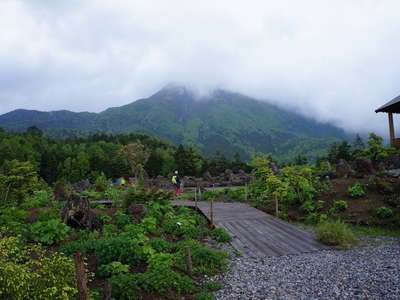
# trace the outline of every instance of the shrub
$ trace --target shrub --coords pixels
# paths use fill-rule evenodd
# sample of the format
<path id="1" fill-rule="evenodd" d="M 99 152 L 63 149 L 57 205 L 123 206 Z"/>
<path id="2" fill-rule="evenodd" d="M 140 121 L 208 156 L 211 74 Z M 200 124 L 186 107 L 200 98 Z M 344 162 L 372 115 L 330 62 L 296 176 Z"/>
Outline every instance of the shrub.
<path id="1" fill-rule="evenodd" d="M 216 228 L 212 230 L 211 230 L 210 234 L 214 240 L 215 240 L 218 242 L 225 243 L 230 241 L 231 240 L 231 236 L 222 228 Z"/>
<path id="2" fill-rule="evenodd" d="M 195 295 L 194 296 L 194 300 L 215 300 L 215 296 L 212 293 L 202 292 L 200 293 L 199 293 Z"/>
<path id="3" fill-rule="evenodd" d="M 325 206 L 325 201 L 321 200 L 319 200 L 318 202 L 317 200 L 316 206 L 316 210 L 320 210 L 324 208 Z"/>
<path id="4" fill-rule="evenodd" d="M 121 207 L 122 205 L 122 194 L 120 189 L 116 188 L 109 188 L 105 191 L 104 195 L 106 198 L 112 201 L 113 206 L 117 207 Z"/>
<path id="5" fill-rule="evenodd" d="M 214 250 L 202 247 L 198 247 L 192 251 L 192 260 L 195 272 L 199 274 L 215 274 L 223 272 L 227 269 L 228 264 L 227 260 L 228 256 L 226 253 L 219 252 Z"/>
<path id="6" fill-rule="evenodd" d="M 100 192 L 95 191 L 91 190 L 86 190 L 80 193 L 82 197 L 86 197 L 86 198 L 99 200 L 103 198 L 103 194 Z"/>
<path id="7" fill-rule="evenodd" d="M 353 233 L 346 224 L 341 221 L 337 221 L 333 222 L 329 221 L 326 221 L 319 224 L 316 228 L 316 236 L 318 240 L 325 244 L 330 245 L 340 245 L 343 249 L 347 249 L 352 247 L 353 245 L 357 244 L 357 239 Z"/>
<path id="8" fill-rule="evenodd" d="M 345 201 L 343 200 L 339 200 L 334 202 L 334 207 L 333 207 L 335 211 L 341 212 L 345 211 L 348 207 L 348 203 Z"/>
<path id="9" fill-rule="evenodd" d="M 139 299 L 136 297 L 136 293 L 139 289 L 138 280 L 138 274 L 118 274 L 120 275 L 115 275 L 110 278 L 109 280 L 112 286 L 112 292 L 118 296 L 120 296 L 116 299 L 126 300 L 135 299 Z"/>
<path id="10" fill-rule="evenodd" d="M 193 219 L 194 218 L 181 216 L 181 217 L 172 216 L 171 218 L 164 222 L 164 223 L 162 227 L 165 232 L 167 233 L 174 234 L 178 236 L 182 236 L 186 238 L 198 238 L 200 235 L 200 230 L 196 223 L 197 222 Z"/>
<path id="11" fill-rule="evenodd" d="M 48 252 L 37 245 L 30 247 L 23 247 L 17 238 L 12 237 L 0 239 L 0 298 L 13 300 L 26 299 L 74 299 L 77 294 L 76 285 L 74 264 L 72 260 L 57 253 Z"/>
<path id="12" fill-rule="evenodd" d="M 115 214 L 115 224 L 121 227 L 122 227 L 131 223 L 132 221 L 130 216 L 119 211 L 118 210 Z"/>
<path id="13" fill-rule="evenodd" d="M 107 237 L 111 237 L 117 234 L 118 234 L 118 227 L 112 224 L 106 224 L 108 225 L 104 225 L 102 229 L 102 233 Z"/>
<path id="14" fill-rule="evenodd" d="M 165 254 L 161 253 L 159 254 L 155 254 L 149 259 L 148 263 L 149 263 L 147 271 L 143 274 L 139 274 L 140 279 L 142 288 L 148 291 L 153 291 L 164 295 L 169 292 L 173 290 L 180 292 L 192 292 L 194 289 L 193 281 L 189 277 L 179 274 L 171 269 L 174 262 L 174 256 L 171 254 Z"/>
<path id="15" fill-rule="evenodd" d="M 101 276 L 108 277 L 115 275 L 126 273 L 130 272 L 129 271 L 129 265 L 125 264 L 122 264 L 122 263 L 118 261 L 115 261 L 108 264 L 99 266 L 98 271 Z"/>
<path id="16" fill-rule="evenodd" d="M 315 209 L 314 203 L 313 202 L 308 200 L 309 201 L 305 201 L 301 207 L 301 208 L 304 212 L 309 213 L 313 212 Z"/>
<path id="17" fill-rule="evenodd" d="M 96 213 L 96 218 L 103 226 L 103 224 L 107 224 L 111 222 L 112 218 L 109 216 L 105 214 L 101 213 L 97 214 Z"/>
<path id="18" fill-rule="evenodd" d="M 347 191 L 348 195 L 353 198 L 361 197 L 365 195 L 365 192 L 362 185 L 358 183 L 348 188 Z"/>
<path id="19" fill-rule="evenodd" d="M 14 207 L 8 207 L 1 210 L 0 221 L 0 225 L 6 225 L 11 222 L 16 222 L 21 223 L 27 218 L 28 214 L 28 212 L 24 210 Z"/>
<path id="20" fill-rule="evenodd" d="M 59 211 L 55 209 L 51 209 L 49 210 L 45 210 L 43 211 L 39 214 L 38 221 L 48 221 L 54 219 L 58 219 L 59 217 Z"/>
<path id="21" fill-rule="evenodd" d="M 159 232 L 157 226 L 157 219 L 153 217 L 146 217 L 142 219 L 141 224 L 146 231 L 151 234 L 158 234 Z"/>
<path id="22" fill-rule="evenodd" d="M 393 215 L 393 211 L 389 208 L 384 207 L 380 207 L 379 209 L 378 207 L 377 214 L 378 216 L 383 219 L 392 217 Z"/>
<path id="23" fill-rule="evenodd" d="M 176 243 L 172 243 L 167 241 L 167 240 L 159 238 L 153 238 L 148 241 L 148 245 L 152 247 L 156 252 L 161 253 L 170 253 L 178 251 L 178 247 Z"/>
<path id="24" fill-rule="evenodd" d="M 41 207 L 45 206 L 49 206 L 51 202 L 50 200 L 51 194 L 46 190 L 40 190 L 38 191 L 34 191 L 32 196 L 30 200 L 28 200 L 21 205 L 21 208 L 28 209 Z"/>
<path id="25" fill-rule="evenodd" d="M 200 292 L 202 293 L 198 293 L 194 296 L 194 300 L 214 300 L 216 299 L 214 295 L 212 293 L 206 292 Z"/>
<path id="26" fill-rule="evenodd" d="M 304 220 L 304 223 L 308 225 L 314 225 L 319 223 L 322 222 L 326 221 L 328 219 L 326 214 L 310 213 L 312 214 L 307 215 Z"/>
<path id="27" fill-rule="evenodd" d="M 206 282 L 202 284 L 202 290 L 206 292 L 215 292 L 221 289 L 222 289 L 222 285 L 218 282 L 215 281 L 211 282 Z"/>
<path id="28" fill-rule="evenodd" d="M 53 220 L 45 221 L 41 222 L 41 221 L 36 222 L 31 225 L 29 231 L 29 237 L 34 241 L 43 243 L 51 245 L 66 238 L 69 232 L 70 232 L 70 228 L 59 220 L 57 219 L 51 219 Z"/>
<path id="29" fill-rule="evenodd" d="M 123 206 L 126 208 L 133 204 L 145 204 L 148 202 L 156 202 L 162 204 L 168 204 L 172 197 L 172 193 L 160 190 L 155 191 L 153 190 L 147 190 L 143 188 L 133 186 L 129 186 L 125 191 L 122 196 L 123 202 Z"/>
<path id="30" fill-rule="evenodd" d="M 140 261 L 146 259 L 142 249 L 139 245 L 139 242 L 135 239 L 123 236 L 116 237 L 97 241 L 94 253 L 97 259 L 100 264 L 106 264 L 110 263 L 114 261 L 119 261 L 124 264 L 134 264 Z"/>
<path id="31" fill-rule="evenodd" d="M 59 250 L 61 254 L 62 253 L 67 256 L 73 256 L 75 253 L 80 252 L 84 254 L 88 253 L 90 251 L 89 250 L 93 249 L 95 244 L 94 241 L 90 240 L 76 240 L 78 241 L 74 241 L 68 242 L 62 245 Z"/>

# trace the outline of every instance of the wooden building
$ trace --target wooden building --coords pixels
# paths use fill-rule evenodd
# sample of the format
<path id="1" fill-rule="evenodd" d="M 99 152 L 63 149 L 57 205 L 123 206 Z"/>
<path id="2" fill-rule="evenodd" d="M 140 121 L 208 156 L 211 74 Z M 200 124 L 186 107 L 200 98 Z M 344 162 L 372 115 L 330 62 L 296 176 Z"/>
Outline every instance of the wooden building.
<path id="1" fill-rule="evenodd" d="M 379 108 L 375 110 L 376 113 L 380 112 L 384 112 L 388 113 L 389 129 L 390 145 L 399 149 L 400 149 L 400 139 L 395 137 L 395 133 L 393 119 L 393 114 L 398 113 L 400 113 L 400 96 L 398 96 Z"/>

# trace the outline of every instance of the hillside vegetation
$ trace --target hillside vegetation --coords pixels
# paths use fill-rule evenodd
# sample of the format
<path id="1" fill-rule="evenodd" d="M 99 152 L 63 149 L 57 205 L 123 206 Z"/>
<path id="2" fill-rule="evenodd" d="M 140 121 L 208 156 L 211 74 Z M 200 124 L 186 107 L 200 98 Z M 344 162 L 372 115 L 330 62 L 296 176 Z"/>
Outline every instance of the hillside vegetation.
<path id="1" fill-rule="evenodd" d="M 266 102 L 262 102 L 236 93 L 219 90 L 206 97 L 199 98 L 184 87 L 167 87 L 147 99 L 141 99 L 127 105 L 108 109 L 98 114 L 92 113 L 75 113 L 67 111 L 45 112 L 18 110 L 0 116 L 0 127 L 9 130 L 25 131 L 28 127 L 36 126 L 43 130 L 45 134 L 58 137 L 64 137 L 74 135 L 83 135 L 89 132 L 124 133 L 138 132 L 169 139 L 175 146 L 179 144 L 197 146 L 207 157 L 218 151 L 231 158 L 238 152 L 245 159 L 250 159 L 255 153 L 272 153 L 277 160 L 289 160 L 300 154 L 305 155 L 309 158 L 324 154 L 332 142 L 348 138 L 344 131 L 328 124 L 323 124 L 277 107 Z"/>

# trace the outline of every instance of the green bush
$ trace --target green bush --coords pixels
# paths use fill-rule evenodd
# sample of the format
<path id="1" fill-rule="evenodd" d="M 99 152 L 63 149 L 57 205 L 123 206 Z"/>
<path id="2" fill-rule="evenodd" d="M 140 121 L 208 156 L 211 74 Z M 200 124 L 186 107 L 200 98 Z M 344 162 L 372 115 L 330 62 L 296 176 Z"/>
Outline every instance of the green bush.
<path id="1" fill-rule="evenodd" d="M 162 204 L 167 204 L 172 198 L 172 193 L 167 191 L 159 190 L 153 191 L 155 190 L 146 190 L 146 189 L 134 186 L 129 186 L 125 191 L 122 196 L 123 202 L 123 207 L 127 208 L 132 204 L 145 204 L 149 202 L 154 202 Z"/>
<path id="2" fill-rule="evenodd" d="M 51 209 L 49 210 L 45 210 L 40 213 L 38 219 L 38 221 L 48 221 L 54 219 L 58 219 L 60 218 L 59 213 L 59 211 L 55 209 Z"/>
<path id="3" fill-rule="evenodd" d="M 143 218 L 140 224 L 148 233 L 153 234 L 158 234 L 159 232 L 159 231 L 157 227 L 157 219 L 153 217 L 148 216 L 148 217 Z"/>
<path id="4" fill-rule="evenodd" d="M 95 242 L 92 240 L 79 240 L 75 241 L 67 242 L 60 247 L 59 252 L 62 253 L 67 256 L 73 256 L 75 253 L 80 252 L 84 254 L 86 254 L 95 247 Z"/>
<path id="5" fill-rule="evenodd" d="M 98 271 L 101 276 L 105 277 L 109 277 L 115 275 L 126 273 L 130 272 L 129 271 L 129 265 L 125 264 L 122 264 L 122 263 L 118 261 L 115 261 L 108 264 L 99 266 Z"/>
<path id="6" fill-rule="evenodd" d="M 121 207 L 122 205 L 122 194 L 121 189 L 117 188 L 108 188 L 105 192 L 104 194 L 105 198 L 111 200 L 114 207 Z"/>
<path id="7" fill-rule="evenodd" d="M 120 236 L 112 238 L 97 241 L 94 251 L 97 261 L 101 264 L 106 264 L 110 263 L 114 261 L 119 261 L 124 264 L 128 264 L 132 265 L 137 263 L 145 259 L 145 255 L 142 248 L 139 244 L 138 240 L 123 236 Z"/>
<path id="8" fill-rule="evenodd" d="M 167 240 L 159 238 L 153 238 L 148 241 L 148 245 L 153 248 L 156 252 L 161 253 L 172 253 L 178 251 L 178 245 L 175 243 L 168 242 Z"/>
<path id="9" fill-rule="evenodd" d="M 304 222 L 307 225 L 315 225 L 321 222 L 323 222 L 327 220 L 328 218 L 326 214 L 311 213 L 305 217 Z"/>
<path id="10" fill-rule="evenodd" d="M 22 209 L 21 209 L 14 207 L 6 207 L 1 210 L 0 221 L 0 225 L 6 225 L 11 222 L 15 222 L 22 223 L 27 218 L 28 214 L 28 212 Z"/>
<path id="11" fill-rule="evenodd" d="M 199 247 L 192 250 L 192 260 L 195 272 L 199 274 L 208 274 L 208 275 L 220 273 L 226 271 L 228 264 L 227 260 L 228 256 L 226 253 L 219 252 L 214 250 L 202 247 Z"/>
<path id="12" fill-rule="evenodd" d="M 346 224 L 341 221 L 326 221 L 319 224 L 316 228 L 316 236 L 318 240 L 325 244 L 330 245 L 340 245 L 344 249 L 348 249 L 357 244 L 357 239 L 353 232 L 349 228 Z"/>
<path id="13" fill-rule="evenodd" d="M 392 217 L 393 216 L 393 212 L 392 209 L 384 207 L 380 207 L 379 209 L 378 207 L 377 214 L 378 216 L 383 219 Z"/>
<path id="14" fill-rule="evenodd" d="M 214 281 L 210 282 L 206 282 L 202 284 L 202 290 L 206 292 L 215 292 L 221 289 L 222 289 L 222 285 L 218 282 Z"/>
<path id="15" fill-rule="evenodd" d="M 313 212 L 315 209 L 315 207 L 313 201 L 307 200 L 309 201 L 305 201 L 301 207 L 301 208 L 304 212 L 309 213 Z"/>
<path id="16" fill-rule="evenodd" d="M 132 221 L 131 217 L 130 216 L 119 211 L 117 211 L 114 216 L 115 216 L 115 224 L 119 226 L 120 227 L 122 227 L 131 223 Z"/>
<path id="17" fill-rule="evenodd" d="M 49 206 L 51 203 L 51 194 L 46 190 L 41 190 L 37 191 L 34 191 L 32 197 L 21 205 L 21 208 L 26 209 L 36 208 L 40 207 Z"/>
<path id="18" fill-rule="evenodd" d="M 346 210 L 348 207 L 348 203 L 346 201 L 342 200 L 339 200 L 334 202 L 334 207 L 333 205 L 334 210 L 338 212 L 342 212 Z"/>
<path id="19" fill-rule="evenodd" d="M 102 225 L 110 223 L 112 219 L 111 217 L 105 214 L 101 213 L 97 214 L 96 213 L 96 218 Z"/>
<path id="20" fill-rule="evenodd" d="M 126 300 L 133 300 L 140 299 L 136 294 L 139 290 L 139 283 L 138 285 L 139 278 L 138 274 L 119 274 L 111 277 L 109 280 L 112 286 L 112 292 L 113 294 L 119 296 L 115 299 Z"/>
<path id="21" fill-rule="evenodd" d="M 206 292 L 203 292 L 195 294 L 194 299 L 195 300 L 214 300 L 216 299 L 214 295 L 212 293 Z"/>
<path id="22" fill-rule="evenodd" d="M 118 234 L 119 231 L 117 226 L 112 224 L 108 224 L 103 226 L 102 231 L 103 235 L 107 237 L 111 237 Z"/>
<path id="23" fill-rule="evenodd" d="M 84 197 L 91 199 L 100 200 L 103 198 L 103 193 L 91 190 L 86 190 L 82 192 L 79 194 L 83 197 Z"/>
<path id="24" fill-rule="evenodd" d="M 149 259 L 149 263 L 148 268 L 146 272 L 138 275 L 141 283 L 141 286 L 144 290 L 151 291 L 164 295 L 169 292 L 173 290 L 180 292 L 190 292 L 194 291 L 194 287 L 192 279 L 186 276 L 179 274 L 171 269 L 174 262 L 174 256 L 171 254 L 165 254 L 161 253 L 159 254 L 155 254 Z"/>
<path id="25" fill-rule="evenodd" d="M 22 246 L 21 242 L 17 238 L 12 237 L 0 239 L 0 298 L 13 300 L 26 299 L 74 299 L 77 294 L 74 263 L 71 259 L 56 253 L 46 251 L 38 245 L 27 247 Z"/>
<path id="26" fill-rule="evenodd" d="M 172 216 L 167 220 L 165 221 L 162 227 L 164 231 L 164 232 L 177 235 L 178 236 L 182 236 L 186 238 L 190 238 L 194 239 L 199 238 L 200 234 L 200 230 L 196 223 L 195 219 L 191 217 L 185 216 Z"/>
<path id="27" fill-rule="evenodd" d="M 360 184 L 358 183 L 348 188 L 347 191 L 348 195 L 353 198 L 361 197 L 365 195 L 365 192 L 363 186 Z"/>
<path id="28" fill-rule="evenodd" d="M 214 228 L 216 229 L 212 229 L 210 233 L 211 237 L 218 242 L 225 243 L 230 241 L 231 240 L 231 236 L 222 228 Z"/>
<path id="29" fill-rule="evenodd" d="M 36 222 L 31 225 L 29 231 L 29 236 L 33 241 L 40 242 L 46 244 L 51 245 L 64 239 L 65 239 L 70 231 L 70 227 L 69 227 L 57 219 L 51 219 L 53 220 L 45 221 L 41 222 L 41 221 Z"/>

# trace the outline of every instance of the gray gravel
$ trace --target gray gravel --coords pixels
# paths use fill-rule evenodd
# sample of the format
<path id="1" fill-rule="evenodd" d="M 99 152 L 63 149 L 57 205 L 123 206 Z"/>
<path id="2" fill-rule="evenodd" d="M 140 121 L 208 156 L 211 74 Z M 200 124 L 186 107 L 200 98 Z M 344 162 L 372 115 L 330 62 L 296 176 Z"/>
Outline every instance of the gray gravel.
<path id="1" fill-rule="evenodd" d="M 232 259 L 233 266 L 230 271 L 221 276 L 212 278 L 222 283 L 224 288 L 215 294 L 218 299 L 400 299 L 400 245 L 399 240 L 384 238 L 377 238 L 369 241 L 370 246 L 361 247 L 346 251 L 335 250 L 323 251 L 298 255 L 260 258 L 256 259 L 237 257 Z"/>

